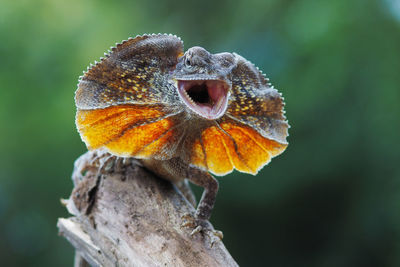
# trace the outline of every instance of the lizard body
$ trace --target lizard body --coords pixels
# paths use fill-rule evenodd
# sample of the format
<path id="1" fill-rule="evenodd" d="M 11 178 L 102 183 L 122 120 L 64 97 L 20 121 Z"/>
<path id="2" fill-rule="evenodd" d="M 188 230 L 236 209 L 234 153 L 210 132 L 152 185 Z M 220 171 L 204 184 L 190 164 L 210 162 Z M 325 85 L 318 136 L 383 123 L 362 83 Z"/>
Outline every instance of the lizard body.
<path id="1" fill-rule="evenodd" d="M 225 175 L 235 169 L 242 172 L 255 174 L 274 157 L 283 152 L 287 146 L 288 125 L 283 110 L 284 104 L 280 93 L 270 85 L 267 78 L 251 63 L 235 53 L 226 53 L 212 54 L 200 47 L 192 47 L 184 53 L 182 41 L 176 36 L 164 34 L 153 34 L 131 38 L 117 45 L 98 63 L 88 69 L 80 79 L 75 97 L 77 109 L 76 124 L 82 139 L 89 149 L 104 149 L 115 156 L 138 158 L 150 170 L 175 183 L 185 179 L 206 188 L 197 208 L 196 218 L 203 220 L 209 219 L 218 189 L 218 183 L 210 173 L 217 175 Z"/>

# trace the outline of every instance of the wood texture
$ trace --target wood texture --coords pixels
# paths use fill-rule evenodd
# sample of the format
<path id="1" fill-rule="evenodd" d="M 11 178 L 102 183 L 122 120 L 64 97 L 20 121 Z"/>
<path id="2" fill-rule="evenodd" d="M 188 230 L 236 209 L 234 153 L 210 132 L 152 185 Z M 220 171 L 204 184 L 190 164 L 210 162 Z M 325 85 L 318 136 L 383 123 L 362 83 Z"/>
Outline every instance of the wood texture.
<path id="1" fill-rule="evenodd" d="M 220 240 L 211 245 L 211 239 L 208 235 L 200 233 L 190 236 L 192 229 L 181 226 L 183 214 L 195 212 L 194 208 L 172 184 L 157 177 L 145 169 L 136 160 L 126 160 L 123 164 L 108 159 L 106 154 L 101 155 L 97 152 L 87 152 L 76 161 L 73 174 L 74 188 L 69 199 L 63 202 L 73 217 L 69 218 L 60 218 L 57 225 L 61 234 L 76 248 L 75 266 L 87 266 L 85 261 L 92 266 L 238 266 Z M 98 170 L 101 165 L 107 171 L 100 174 Z"/>

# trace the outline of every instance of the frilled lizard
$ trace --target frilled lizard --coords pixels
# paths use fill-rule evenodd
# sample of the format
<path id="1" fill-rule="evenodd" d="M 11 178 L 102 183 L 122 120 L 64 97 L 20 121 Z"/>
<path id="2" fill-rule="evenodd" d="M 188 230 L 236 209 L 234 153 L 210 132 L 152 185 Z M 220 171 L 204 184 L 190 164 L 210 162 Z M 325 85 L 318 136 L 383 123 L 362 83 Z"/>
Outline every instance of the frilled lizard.
<path id="1" fill-rule="evenodd" d="M 236 170 L 254 175 L 275 156 L 281 154 L 287 146 L 288 125 L 283 112 L 284 103 L 280 93 L 270 85 L 267 78 L 251 63 L 236 53 L 226 53 L 212 54 L 200 47 L 192 47 L 184 53 L 182 41 L 176 36 L 164 34 L 153 34 L 131 38 L 117 45 L 97 63 L 89 68 L 80 79 L 75 97 L 77 109 L 76 124 L 82 139 L 90 150 L 103 149 L 118 157 L 133 157 L 139 159 L 145 167 L 162 177 L 176 183 L 185 179 L 205 188 L 194 217 L 197 226 L 210 217 L 218 189 L 218 182 L 210 173 L 222 176 Z"/>

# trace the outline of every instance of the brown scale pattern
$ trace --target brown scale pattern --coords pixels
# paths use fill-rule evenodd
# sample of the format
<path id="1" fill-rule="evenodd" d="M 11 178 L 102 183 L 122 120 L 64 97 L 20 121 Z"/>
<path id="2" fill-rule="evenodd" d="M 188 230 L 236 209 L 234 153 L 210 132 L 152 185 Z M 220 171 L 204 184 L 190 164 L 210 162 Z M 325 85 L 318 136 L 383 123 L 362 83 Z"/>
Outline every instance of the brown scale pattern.
<path id="1" fill-rule="evenodd" d="M 232 93 L 227 111 L 227 115 L 231 118 L 252 127 L 261 133 L 265 137 L 270 138 L 279 142 L 286 144 L 287 130 L 289 126 L 283 113 L 284 103 L 280 93 L 275 89 L 271 87 L 268 81 L 258 69 L 251 63 L 238 55 L 238 67 L 233 70 L 232 77 Z"/>
<path id="2" fill-rule="evenodd" d="M 154 75 L 158 69 L 152 67 L 127 69 L 124 69 L 120 66 L 116 66 L 106 62 L 106 63 L 94 68 L 87 74 L 84 81 L 94 81 L 104 86 L 104 90 L 100 90 L 96 91 L 99 101 L 111 105 L 117 103 L 131 102 L 132 103 L 159 103 L 161 99 L 161 94 L 154 84 Z"/>
<path id="3" fill-rule="evenodd" d="M 173 38 L 167 35 L 146 35 L 127 40 L 113 48 L 112 52 L 91 68 L 84 74 L 78 85 L 78 89 L 76 93 L 76 103 L 78 108 L 84 109 L 103 108 L 111 105 L 126 104 L 158 104 L 162 102 L 163 90 L 168 86 L 166 77 L 176 64 L 178 59 L 183 53 L 183 43 L 177 38 Z"/>

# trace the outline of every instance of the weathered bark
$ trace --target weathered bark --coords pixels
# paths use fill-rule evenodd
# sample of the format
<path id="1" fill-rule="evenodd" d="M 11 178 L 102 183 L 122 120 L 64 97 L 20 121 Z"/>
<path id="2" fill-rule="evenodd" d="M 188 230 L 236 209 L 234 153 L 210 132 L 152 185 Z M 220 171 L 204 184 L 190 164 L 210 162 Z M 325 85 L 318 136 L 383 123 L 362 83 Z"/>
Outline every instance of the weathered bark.
<path id="1" fill-rule="evenodd" d="M 59 232 L 76 248 L 75 266 L 87 266 L 86 262 L 93 266 L 238 266 L 220 240 L 211 246 L 211 238 L 207 235 L 200 233 L 190 236 L 192 229 L 181 226 L 183 215 L 189 213 L 194 214 L 194 208 L 172 184 L 157 177 L 142 167 L 134 160 L 129 160 L 120 166 L 113 166 L 107 173 L 99 174 L 99 165 L 106 164 L 105 157 L 96 158 L 96 152 L 88 152 L 80 157 L 76 162 L 73 174 L 74 188 L 70 198 L 64 201 L 70 213 L 75 216 L 67 219 L 59 218 L 58 223 Z"/>

